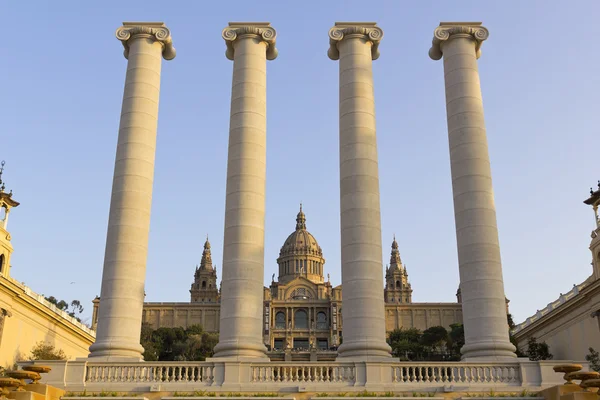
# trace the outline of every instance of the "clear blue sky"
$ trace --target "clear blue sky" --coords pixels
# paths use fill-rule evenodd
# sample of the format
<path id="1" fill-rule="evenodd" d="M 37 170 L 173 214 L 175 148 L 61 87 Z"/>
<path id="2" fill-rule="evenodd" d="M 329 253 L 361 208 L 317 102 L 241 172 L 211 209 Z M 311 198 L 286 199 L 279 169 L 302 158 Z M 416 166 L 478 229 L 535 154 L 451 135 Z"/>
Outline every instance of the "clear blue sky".
<path id="1" fill-rule="evenodd" d="M 412 1 L 263 2 L 257 0 L 216 2 L 112 1 L 2 2 L 4 40 L 0 65 L 0 158 L 7 160 L 4 178 L 21 206 L 12 212 L 9 225 L 14 247 L 12 275 L 39 293 L 82 302 L 91 316 L 91 300 L 99 293 L 112 177 L 126 61 L 114 33 L 123 21 L 164 21 L 172 31 L 178 57 L 163 64 L 156 170 L 146 288 L 148 301 L 189 301 L 189 289 L 205 236 L 209 233 L 220 277 L 232 63 L 225 58 L 221 31 L 229 21 L 270 21 L 277 31 L 278 59 L 268 63 L 268 150 L 265 284 L 269 282 L 281 244 L 294 228 L 299 201 L 304 202 L 308 228 L 321 244 L 332 283 L 340 284 L 338 133 L 338 64 L 327 58 L 328 30 L 335 21 L 377 21 L 384 31 L 380 59 L 374 63 L 384 252 L 383 261 L 387 264 L 392 236 L 395 232 L 417 302 L 454 301 L 458 278 L 445 108 L 442 63 L 430 60 L 427 54 L 435 27 L 442 21 L 482 21 L 490 32 L 479 62 L 494 183 L 506 292 L 517 323 L 589 276 L 591 257 L 588 246 L 594 224 L 592 210 L 581 202 L 600 176 L 598 165 L 600 113 L 600 54 L 597 49 L 599 1 L 536 1 L 470 2 Z"/>

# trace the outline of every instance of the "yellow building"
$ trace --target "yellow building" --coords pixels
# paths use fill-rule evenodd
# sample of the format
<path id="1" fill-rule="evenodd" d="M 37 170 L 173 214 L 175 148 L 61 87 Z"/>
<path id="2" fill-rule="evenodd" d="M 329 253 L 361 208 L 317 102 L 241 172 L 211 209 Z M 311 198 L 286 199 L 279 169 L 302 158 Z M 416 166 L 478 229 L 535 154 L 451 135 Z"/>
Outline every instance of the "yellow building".
<path id="1" fill-rule="evenodd" d="M 325 280 L 325 260 L 323 252 L 316 239 L 306 228 L 306 217 L 301 207 L 296 219 L 295 229 L 285 240 L 278 257 L 278 277 L 273 274 L 271 284 L 264 288 L 264 344 L 275 353 L 288 347 L 300 351 L 315 347 L 323 352 L 334 351 L 343 339 L 342 303 L 342 287 L 331 285 L 328 274 Z M 190 302 L 168 303 L 145 302 L 143 310 L 143 321 L 154 327 L 186 327 L 196 324 L 202 325 L 207 332 L 218 332 L 220 313 L 220 294 L 217 284 L 217 275 L 212 263 L 210 242 L 206 239 L 200 265 L 196 269 L 190 291 Z M 390 262 L 386 269 L 386 284 L 384 290 L 387 330 L 416 327 L 421 330 L 440 325 L 449 329 L 451 324 L 462 322 L 461 303 L 413 303 L 411 286 L 406 269 L 401 260 L 398 245 L 394 237 L 392 244 Z M 96 323 L 99 302 L 97 298 L 94 302 L 93 328 Z"/>
<path id="2" fill-rule="evenodd" d="M 0 366 L 5 368 L 13 366 L 15 362 L 30 355 L 31 349 L 39 342 L 44 342 L 64 351 L 68 358 L 85 357 L 89 354 L 88 348 L 95 340 L 95 332 L 49 302 L 41 295 L 34 292 L 28 287 L 10 277 L 10 259 L 12 254 L 11 237 L 7 229 L 8 216 L 11 209 L 20 205 L 12 197 L 12 192 L 6 194 L 2 176 L 4 161 L 0 169 Z"/>

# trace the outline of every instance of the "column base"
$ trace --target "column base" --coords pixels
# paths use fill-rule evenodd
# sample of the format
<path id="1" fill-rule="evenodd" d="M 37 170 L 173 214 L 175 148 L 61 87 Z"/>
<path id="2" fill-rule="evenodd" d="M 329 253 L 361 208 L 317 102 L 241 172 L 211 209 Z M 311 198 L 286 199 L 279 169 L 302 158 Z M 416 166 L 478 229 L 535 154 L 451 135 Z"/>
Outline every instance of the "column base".
<path id="1" fill-rule="evenodd" d="M 143 356 L 144 348 L 138 343 L 111 341 L 97 341 L 89 347 L 90 353 L 88 357 L 90 359 L 102 361 L 119 361 L 126 359 L 130 361 L 134 360 L 137 361 L 143 361 Z"/>
<path id="2" fill-rule="evenodd" d="M 246 342 L 238 340 L 234 340 L 232 341 L 220 341 L 215 347 L 215 355 L 210 359 L 237 360 L 244 361 L 250 359 L 254 360 L 261 359 L 268 361 L 267 350 L 263 343 L 252 343 L 249 341 Z"/>
<path id="3" fill-rule="evenodd" d="M 466 361 L 514 361 L 517 357 L 515 352 L 517 348 L 508 341 L 504 342 L 494 341 L 477 341 L 479 342 L 465 344 L 461 349 L 461 353 L 462 355 L 461 360 Z"/>

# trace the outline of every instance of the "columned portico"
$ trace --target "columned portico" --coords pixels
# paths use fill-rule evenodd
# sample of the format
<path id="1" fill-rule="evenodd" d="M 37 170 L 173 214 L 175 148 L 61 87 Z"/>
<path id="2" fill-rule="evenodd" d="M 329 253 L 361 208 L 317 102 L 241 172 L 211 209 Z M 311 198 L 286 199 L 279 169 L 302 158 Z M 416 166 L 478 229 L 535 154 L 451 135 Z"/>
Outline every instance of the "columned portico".
<path id="1" fill-rule="evenodd" d="M 339 60 L 339 119 L 341 239 L 341 257 L 343 296 L 344 306 L 342 311 L 344 324 L 343 344 L 338 349 L 339 357 L 390 357 L 391 348 L 386 342 L 385 311 L 383 292 L 383 273 L 380 205 L 375 113 L 372 71 L 372 61 L 379 57 L 378 45 L 384 33 L 375 23 L 337 23 L 329 31 L 330 45 L 328 56 L 333 60 Z"/>
<path id="2" fill-rule="evenodd" d="M 447 118 L 456 231 L 465 338 L 465 344 L 461 350 L 464 359 L 484 358 L 501 360 L 515 358 L 515 348 L 509 340 L 506 305 L 490 165 L 477 61 L 480 55 L 482 42 L 488 38 L 488 30 L 479 23 L 459 23 L 442 23 L 434 32 L 433 44 L 429 52 L 430 57 L 435 60 L 443 58 L 445 82 Z"/>
<path id="3" fill-rule="evenodd" d="M 266 61 L 275 59 L 277 55 L 275 44 L 276 31 L 267 23 L 231 23 L 221 32 L 227 46 L 226 57 L 233 61 L 233 72 L 228 155 L 224 236 L 220 332 L 219 342 L 215 349 L 215 357 L 236 357 L 267 358 L 263 338 L 263 301 L 266 159 Z"/>
<path id="4" fill-rule="evenodd" d="M 125 358 L 141 360 L 143 351 L 140 340 L 149 230 L 153 180 L 162 58 L 170 60 L 176 57 L 170 32 L 163 23 L 126 23 L 116 31 L 117 38 L 123 43 L 125 57 L 128 61 L 118 138 L 103 271 L 96 340 L 90 348 L 90 357 Z"/>

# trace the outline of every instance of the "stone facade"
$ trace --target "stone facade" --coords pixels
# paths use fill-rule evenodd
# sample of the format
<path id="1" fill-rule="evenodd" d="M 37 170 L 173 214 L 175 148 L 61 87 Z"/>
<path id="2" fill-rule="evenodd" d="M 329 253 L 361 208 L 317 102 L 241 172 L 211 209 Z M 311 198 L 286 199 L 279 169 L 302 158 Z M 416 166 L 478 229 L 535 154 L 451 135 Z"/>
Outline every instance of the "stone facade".
<path id="1" fill-rule="evenodd" d="M 285 239 L 277 259 L 278 267 L 278 277 L 273 274 L 271 284 L 263 289 L 263 340 L 268 349 L 275 351 L 290 347 L 298 350 L 307 349 L 312 345 L 320 349 L 335 349 L 343 339 L 342 303 L 342 286 L 333 286 L 329 280 L 329 274 L 325 274 L 325 260 L 323 252 L 316 239 L 307 229 L 306 216 L 301 207 L 296 219 L 295 230 Z M 389 264 L 386 268 L 385 286 L 382 290 L 385 301 L 385 319 L 387 332 L 399 328 L 417 328 L 421 330 L 440 325 L 449 329 L 451 324 L 462 322 L 461 303 L 413 303 L 411 286 L 406 268 L 401 260 L 398 242 L 393 239 Z M 221 309 L 216 271 L 212 263 L 211 247 L 208 238 L 204 245 L 201 263 L 195 269 L 190 302 L 180 303 L 145 302 L 143 310 L 143 322 L 150 324 L 153 328 L 164 327 L 186 327 L 199 324 L 208 332 L 218 332 Z M 98 305 L 97 299 L 94 304 L 95 311 Z"/>
<path id="2" fill-rule="evenodd" d="M 516 326 L 513 333 L 520 349 L 526 350 L 529 337 L 535 337 L 539 342 L 544 341 L 548 344 L 555 359 L 563 359 L 584 360 L 589 351 L 589 346 L 600 351 L 600 219 L 598 215 L 598 207 L 600 203 L 600 180 L 597 191 L 590 189 L 590 197 L 583 202 L 593 208 L 596 228 L 591 232 L 591 242 L 589 248 L 592 254 L 592 273 L 585 281 L 578 285 L 573 285 L 572 289 L 565 294 L 561 293 L 558 299 L 552 302 L 522 323 Z"/>

